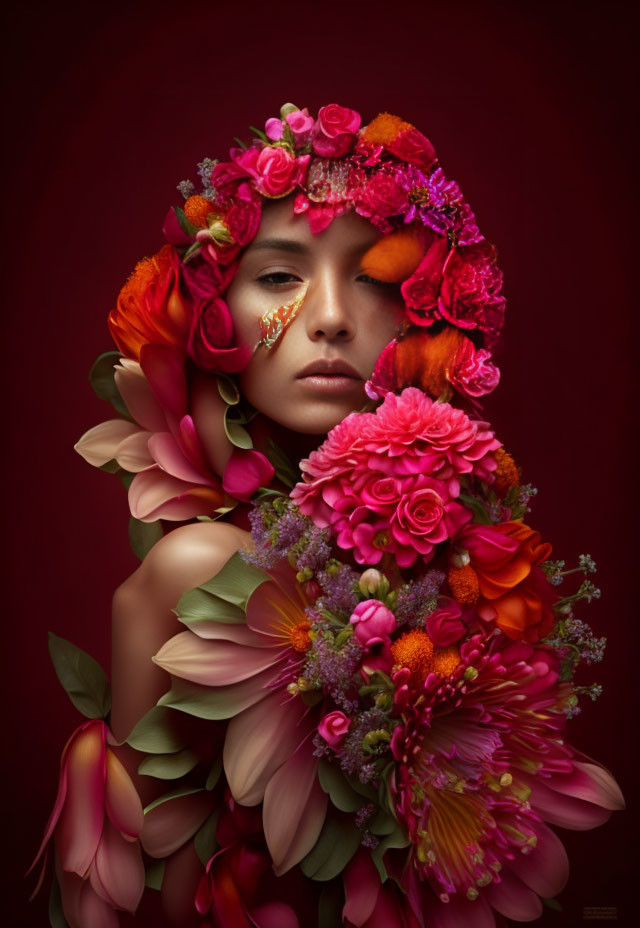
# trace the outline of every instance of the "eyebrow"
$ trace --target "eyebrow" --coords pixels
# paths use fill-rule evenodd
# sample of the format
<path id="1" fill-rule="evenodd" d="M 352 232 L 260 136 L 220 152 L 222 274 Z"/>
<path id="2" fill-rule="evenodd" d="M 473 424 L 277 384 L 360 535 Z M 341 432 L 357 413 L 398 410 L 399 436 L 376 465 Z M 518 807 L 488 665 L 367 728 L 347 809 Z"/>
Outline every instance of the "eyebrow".
<path id="1" fill-rule="evenodd" d="M 308 253 L 309 249 L 306 245 L 299 241 L 279 238 L 271 238 L 252 243 L 251 250 L 268 250 L 276 250 L 299 254 L 304 254 Z"/>

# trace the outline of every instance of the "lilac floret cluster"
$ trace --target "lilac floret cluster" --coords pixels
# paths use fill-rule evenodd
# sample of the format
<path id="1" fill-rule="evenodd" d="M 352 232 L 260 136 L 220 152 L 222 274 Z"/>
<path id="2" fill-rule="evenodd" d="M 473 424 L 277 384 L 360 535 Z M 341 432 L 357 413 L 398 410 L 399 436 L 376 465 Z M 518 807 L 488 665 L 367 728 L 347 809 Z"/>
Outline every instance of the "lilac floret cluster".
<path id="1" fill-rule="evenodd" d="M 358 681 L 355 677 L 362 653 L 357 640 L 352 638 L 338 646 L 332 632 L 326 623 L 316 623 L 317 630 L 307 657 L 307 661 L 303 675 L 317 687 L 321 687 L 324 692 L 332 697 L 337 706 L 347 714 L 357 712 L 359 707 L 358 698 Z"/>
<path id="2" fill-rule="evenodd" d="M 424 625 L 424 621 L 436 608 L 438 595 L 445 578 L 444 571 L 430 570 L 421 578 L 403 585 L 398 591 L 394 611 L 398 627 L 405 625 L 412 627 Z"/>
<path id="3" fill-rule="evenodd" d="M 294 505 L 288 501 L 278 499 L 254 507 L 249 515 L 254 551 L 243 554 L 244 559 L 254 566 L 267 570 L 275 566 L 279 560 L 286 559 L 299 571 L 306 571 L 310 576 L 325 566 L 331 555 L 328 531 L 315 526 L 310 519 L 302 515 Z"/>
<path id="4" fill-rule="evenodd" d="M 388 715 L 380 708 L 374 707 L 357 715 L 342 746 L 338 759 L 343 770 L 351 776 L 357 776 L 361 783 L 367 783 L 376 779 L 379 773 L 379 765 L 376 761 L 375 756 L 365 753 L 363 746 L 364 738 L 371 732 L 387 729 L 389 722 Z"/>
<path id="5" fill-rule="evenodd" d="M 344 618 L 350 617 L 360 599 L 358 592 L 359 574 L 347 565 L 336 562 L 331 564 L 329 568 L 318 572 L 316 578 L 321 588 L 322 592 L 316 605 L 321 609 Z"/>

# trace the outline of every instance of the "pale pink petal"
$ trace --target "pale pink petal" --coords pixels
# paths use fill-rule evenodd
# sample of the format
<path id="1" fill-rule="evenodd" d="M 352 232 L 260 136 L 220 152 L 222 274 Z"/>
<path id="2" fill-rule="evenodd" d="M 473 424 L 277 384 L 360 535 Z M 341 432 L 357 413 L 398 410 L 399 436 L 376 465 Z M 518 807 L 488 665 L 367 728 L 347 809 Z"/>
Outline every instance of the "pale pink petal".
<path id="1" fill-rule="evenodd" d="M 214 799 L 211 793 L 203 791 L 168 800 L 148 811 L 145 815 L 145 821 L 141 836 L 141 842 L 144 849 L 151 857 L 158 858 L 166 857 L 173 853 L 190 839 L 198 830 L 212 811 Z"/>
<path id="2" fill-rule="evenodd" d="M 209 484 L 209 478 L 201 471 L 195 468 L 187 459 L 173 435 L 167 432 L 163 432 L 154 434 L 149 440 L 149 450 L 154 460 L 164 471 L 181 480 L 197 484 Z"/>
<path id="3" fill-rule="evenodd" d="M 242 805 L 253 806 L 262 801 L 266 787 L 273 774 L 297 749 L 312 727 L 308 717 L 307 708 L 300 699 L 291 699 L 280 691 L 275 691 L 231 720 L 227 730 L 223 755 L 225 772 L 230 789 L 235 800 Z"/>
<path id="4" fill-rule="evenodd" d="M 197 619 L 195 622 L 180 616 L 180 621 L 201 638 L 213 640 L 221 640 L 232 641 L 239 645 L 250 647 L 267 647 L 272 646 L 272 641 L 264 636 L 258 635 L 245 625 L 221 622 L 214 619 L 206 620 Z"/>
<path id="5" fill-rule="evenodd" d="M 111 749 L 107 747 L 106 757 L 105 807 L 110 820 L 118 831 L 131 837 L 137 837 L 142 829 L 144 820 L 142 806 L 137 792 L 130 777 L 122 764 Z"/>
<path id="6" fill-rule="evenodd" d="M 522 882 L 516 875 L 505 868 L 500 872 L 500 882 L 491 884 L 482 891 L 489 903 L 502 915 L 515 921 L 531 921 L 539 917 L 542 913 L 542 904 L 538 895 L 529 889 Z"/>
<path id="7" fill-rule="evenodd" d="M 114 456 L 119 465 L 125 470 L 132 473 L 137 473 L 150 466 L 154 463 L 148 447 L 149 440 L 153 433 L 140 429 L 137 433 L 133 434 L 120 443 L 116 450 Z"/>
<path id="8" fill-rule="evenodd" d="M 257 928 L 299 928 L 299 921 L 293 909 L 285 903 L 276 901 L 257 906 L 248 910 L 249 916 Z"/>
<path id="9" fill-rule="evenodd" d="M 317 778 L 318 759 L 313 756 L 313 744 L 309 738 L 292 757 L 279 768 L 267 785 L 264 798 L 263 823 L 266 842 L 272 857 L 276 874 L 281 875 L 295 865 L 312 849 L 318 838 L 325 820 L 328 796 L 320 787 Z"/>
<path id="10" fill-rule="evenodd" d="M 67 792 L 67 776 L 66 759 L 70 745 L 74 739 L 76 733 L 74 733 L 66 744 L 61 757 L 59 781 L 58 790 L 54 806 L 49 818 L 42 841 L 36 856 L 33 862 L 26 873 L 27 877 L 32 871 L 41 857 L 57 823 L 63 807 Z M 39 880 L 42 880 L 42 873 Z M 44 862 L 46 865 L 46 856 Z"/>
<path id="11" fill-rule="evenodd" d="M 149 384 L 138 363 L 127 359 L 122 359 L 115 372 L 115 382 L 128 410 L 131 415 L 144 429 L 152 432 L 165 431 L 167 427 L 166 418 L 154 397 Z"/>
<path id="12" fill-rule="evenodd" d="M 138 841 L 133 842 L 125 840 L 107 819 L 95 858 L 94 867 L 101 883 L 115 907 L 134 912 L 139 903 L 144 889 L 145 874 L 140 845 Z"/>
<path id="13" fill-rule="evenodd" d="M 548 785 L 539 777 L 530 777 L 521 773 L 518 777 L 531 788 L 531 794 L 529 798 L 531 805 L 543 820 L 558 826 L 576 830 L 588 830 L 602 824 L 608 820 L 612 811 L 582 800 L 560 794 Z"/>
<path id="14" fill-rule="evenodd" d="M 543 824 L 539 824 L 536 828 L 538 837 L 536 846 L 532 852 L 526 855 L 520 854 L 506 864 L 530 889 L 544 898 L 551 898 L 561 891 L 565 885 L 569 874 L 569 863 L 565 849 L 557 835 Z"/>
<path id="15" fill-rule="evenodd" d="M 104 722 L 93 722 L 84 727 L 71 744 L 67 757 L 67 794 L 56 833 L 56 842 L 63 869 L 74 872 L 83 877 L 88 873 L 100 839 L 104 817 L 104 767 L 105 763 Z"/>
<path id="16" fill-rule="evenodd" d="M 280 649 L 254 648 L 244 647 L 231 641 L 203 639 L 189 631 L 180 633 L 169 640 L 152 659 L 155 663 L 173 675 L 207 686 L 225 686 L 245 680 L 268 668 L 281 659 Z"/>
<path id="17" fill-rule="evenodd" d="M 131 514 L 142 521 L 155 521 L 160 518 L 172 521 L 181 521 L 190 519 L 200 515 L 211 515 L 224 501 L 223 493 L 211 487 L 196 486 L 177 479 L 165 473 L 155 465 L 137 474 L 130 485 L 128 497 Z"/>
<path id="18" fill-rule="evenodd" d="M 202 472 L 206 473 L 210 470 L 205 461 L 201 444 L 193 419 L 190 415 L 184 415 L 179 424 L 179 438 L 186 457 Z"/>
<path id="19" fill-rule="evenodd" d="M 99 467 L 111 460 L 116 458 L 116 453 L 118 448 L 124 440 L 140 433 L 140 429 L 138 425 L 123 419 L 116 419 L 103 422 L 95 426 L 86 432 L 73 447 L 86 461 L 94 466 Z"/>
<path id="20" fill-rule="evenodd" d="M 306 604 L 301 594 L 291 595 L 282 588 L 280 576 L 277 583 L 271 582 L 262 583 L 254 592 L 249 599 L 246 612 L 247 625 L 255 631 L 273 638 L 283 639 L 283 627 L 290 626 L 309 620 L 304 611 Z M 295 576 L 289 567 L 288 572 L 292 575 L 295 583 Z"/>
<path id="21" fill-rule="evenodd" d="M 371 854 L 367 851 L 360 849 L 348 864 L 343 875 L 345 894 L 345 904 L 342 911 L 342 918 L 352 923 L 358 928 L 364 924 L 371 915 L 375 907 L 381 885 L 379 874 L 371 858 Z"/>
<path id="22" fill-rule="evenodd" d="M 58 863 L 56 870 L 61 892 L 61 897 L 64 915 L 70 928 L 119 928 L 119 919 L 111 905 L 98 896 L 88 880 L 83 880 L 74 873 L 65 873 Z"/>
<path id="23" fill-rule="evenodd" d="M 182 680 L 178 677 L 172 677 L 172 690 L 158 701 L 158 705 L 169 705 L 180 709 L 184 706 L 184 710 L 208 719 L 229 719 L 263 698 L 266 694 L 267 688 L 273 679 L 274 671 L 270 668 L 261 674 L 235 684 L 213 688 Z"/>

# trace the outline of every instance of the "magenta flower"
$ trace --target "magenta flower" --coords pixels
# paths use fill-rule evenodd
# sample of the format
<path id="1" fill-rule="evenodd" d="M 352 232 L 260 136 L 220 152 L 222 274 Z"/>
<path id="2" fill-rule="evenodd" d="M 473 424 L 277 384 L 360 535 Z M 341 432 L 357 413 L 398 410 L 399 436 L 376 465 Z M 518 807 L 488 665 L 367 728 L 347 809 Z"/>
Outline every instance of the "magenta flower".
<path id="1" fill-rule="evenodd" d="M 395 615 L 378 600 L 371 599 L 358 603 L 350 618 L 350 622 L 354 627 L 354 634 L 356 638 L 363 647 L 367 647 L 373 642 L 381 640 L 392 633 L 397 625 Z"/>
<path id="2" fill-rule="evenodd" d="M 579 755 L 564 741 L 564 704 L 572 689 L 559 681 L 559 659 L 551 649 L 476 636 L 462 645 L 460 663 L 452 674 L 445 678 L 429 674 L 417 700 L 407 670 L 396 673 L 396 708 L 402 720 L 392 737 L 392 750 L 398 764 L 391 780 L 397 814 L 407 829 L 411 842 L 402 878 L 414 915 L 439 928 L 449 925 L 494 926 L 492 909 L 517 921 L 533 920 L 543 911 L 539 896 L 552 897 L 564 886 L 568 871 L 567 856 L 560 842 L 544 822 L 580 829 L 589 828 L 606 820 L 614 809 L 623 808 L 623 798 L 610 773 Z"/>
<path id="3" fill-rule="evenodd" d="M 321 736 L 334 750 L 339 748 L 347 734 L 351 723 L 350 720 L 342 711 L 337 710 L 325 715 L 318 725 L 318 731 Z"/>
<path id="4" fill-rule="evenodd" d="M 334 104 L 330 104 L 320 108 L 313 132 L 313 147 L 315 152 L 322 157 L 341 157 L 348 153 L 356 141 L 356 134 L 360 128 L 361 118 L 357 111 Z"/>

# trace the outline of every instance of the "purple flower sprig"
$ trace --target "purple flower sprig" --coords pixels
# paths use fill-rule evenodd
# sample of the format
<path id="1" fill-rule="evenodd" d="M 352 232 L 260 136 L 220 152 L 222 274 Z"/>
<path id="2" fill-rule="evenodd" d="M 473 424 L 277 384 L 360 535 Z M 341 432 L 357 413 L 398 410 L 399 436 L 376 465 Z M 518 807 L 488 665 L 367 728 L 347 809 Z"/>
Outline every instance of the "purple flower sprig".
<path id="1" fill-rule="evenodd" d="M 423 627 L 426 619 L 437 608 L 437 599 L 441 588 L 445 580 L 445 572 L 438 570 L 430 570 L 420 579 L 406 583 L 398 589 L 394 609 L 398 628 L 404 625 L 411 627 Z"/>

